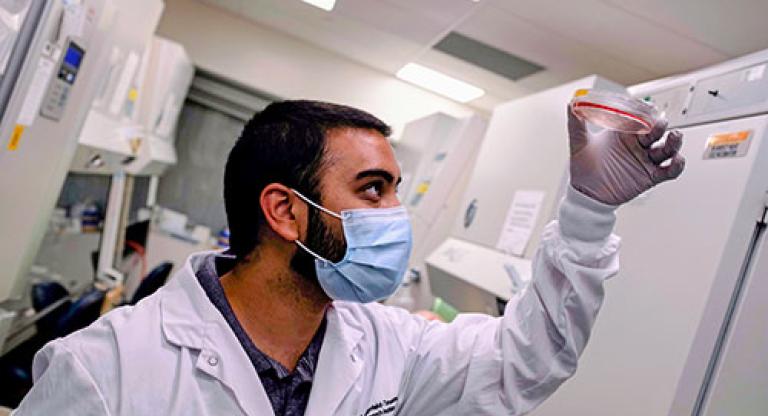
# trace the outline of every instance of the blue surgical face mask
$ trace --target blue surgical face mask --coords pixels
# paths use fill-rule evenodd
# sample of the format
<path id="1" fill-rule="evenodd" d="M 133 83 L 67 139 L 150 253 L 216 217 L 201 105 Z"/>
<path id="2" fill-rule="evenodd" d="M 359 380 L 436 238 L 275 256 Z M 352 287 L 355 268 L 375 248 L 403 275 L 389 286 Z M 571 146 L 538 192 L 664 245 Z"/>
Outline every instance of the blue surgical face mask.
<path id="1" fill-rule="evenodd" d="M 334 263 L 315 253 L 298 240 L 294 241 L 297 245 L 315 258 L 315 265 L 318 281 L 325 292 L 331 299 L 365 303 L 387 298 L 395 292 L 401 283 L 408 264 L 412 244 L 411 227 L 407 213 L 404 207 L 344 210 L 339 214 L 329 210 L 312 201 L 294 189 L 295 194 L 307 203 L 325 213 L 341 220 L 347 247 L 345 256 L 339 262 Z"/>

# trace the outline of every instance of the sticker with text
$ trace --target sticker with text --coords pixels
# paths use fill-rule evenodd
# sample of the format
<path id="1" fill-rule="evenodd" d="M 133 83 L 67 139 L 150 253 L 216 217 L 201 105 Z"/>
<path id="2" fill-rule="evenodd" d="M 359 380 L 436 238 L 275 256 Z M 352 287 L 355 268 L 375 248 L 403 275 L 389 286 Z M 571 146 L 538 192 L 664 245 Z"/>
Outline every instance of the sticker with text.
<path id="1" fill-rule="evenodd" d="M 381 416 L 386 415 L 393 414 L 397 405 L 398 397 L 396 396 L 390 399 L 380 401 L 372 405 L 363 413 L 359 416 Z"/>
<path id="2" fill-rule="evenodd" d="M 727 158 L 742 157 L 746 155 L 749 147 L 752 130 L 741 130 L 743 131 L 715 134 L 710 136 L 707 141 L 703 157 L 705 159 L 720 159 Z"/>

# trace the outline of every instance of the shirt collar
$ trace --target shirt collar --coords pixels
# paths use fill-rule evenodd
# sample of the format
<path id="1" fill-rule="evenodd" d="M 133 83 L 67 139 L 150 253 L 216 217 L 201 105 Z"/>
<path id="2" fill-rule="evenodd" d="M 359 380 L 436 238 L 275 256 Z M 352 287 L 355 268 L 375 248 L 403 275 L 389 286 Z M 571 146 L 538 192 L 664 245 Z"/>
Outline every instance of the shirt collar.
<path id="1" fill-rule="evenodd" d="M 225 296 L 219 280 L 221 274 L 232 268 L 233 257 L 217 252 L 202 253 L 189 261 L 193 272 L 206 298 L 206 304 L 214 307 L 225 319 L 227 323 L 232 329 L 259 375 L 273 371 L 279 380 L 294 374 L 299 377 L 300 382 L 309 382 L 313 380 L 317 363 L 327 326 L 325 318 L 297 363 L 294 372 L 289 372 L 287 368 L 258 349 L 248 337 L 235 316 Z M 185 332 L 190 329 L 186 327 L 180 332 Z M 195 331 L 192 335 L 199 335 L 199 331 Z M 216 302 L 212 297 L 217 297 Z"/>
<path id="2" fill-rule="evenodd" d="M 257 379 L 258 375 L 230 329 L 222 317 L 208 299 L 195 276 L 195 270 L 199 269 L 203 257 L 218 252 L 204 252 L 192 255 L 166 286 L 157 294 L 160 298 L 161 320 L 162 331 L 167 341 L 173 345 L 199 350 L 197 365 L 198 370 L 218 379 L 231 389 L 246 414 L 260 414 L 271 404 L 262 386 L 254 389 L 254 385 L 243 380 Z M 349 317 L 347 313 L 331 305 L 326 314 L 326 329 L 314 376 L 329 381 L 325 383 L 314 383 L 306 414 L 332 414 L 360 374 L 364 364 L 357 355 L 357 350 L 364 337 L 364 331 L 357 321 Z"/>

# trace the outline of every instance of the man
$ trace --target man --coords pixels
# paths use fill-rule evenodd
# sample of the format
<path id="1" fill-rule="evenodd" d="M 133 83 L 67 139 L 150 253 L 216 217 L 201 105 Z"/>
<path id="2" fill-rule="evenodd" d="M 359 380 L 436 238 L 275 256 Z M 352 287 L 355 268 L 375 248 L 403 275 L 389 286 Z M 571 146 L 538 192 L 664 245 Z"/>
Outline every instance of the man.
<path id="1" fill-rule="evenodd" d="M 677 154 L 683 137 L 677 132 L 669 133 L 663 145 L 652 146 L 665 134 L 665 124 L 658 124 L 649 135 L 637 136 L 608 132 L 588 142 L 584 123 L 570 114 L 571 186 L 560 208 L 559 219 L 548 226 L 534 264 L 532 283 L 509 301 L 503 318 L 462 314 L 451 324 L 430 322 L 401 310 L 373 302 L 395 292 L 405 268 L 411 244 L 409 223 L 395 193 L 401 174 L 387 139 L 389 128 L 370 114 L 348 107 L 309 101 L 289 101 L 271 104 L 246 125 L 226 164 L 225 201 L 231 233 L 231 256 L 217 253 L 194 254 L 166 287 L 134 306 L 117 309 L 84 330 L 49 344 L 34 359 L 35 385 L 18 410 L 17 415 L 304 415 L 522 415 L 537 406 L 574 372 L 603 297 L 603 281 L 618 272 L 618 237 L 611 235 L 615 208 L 660 182 L 680 175 L 684 160 Z"/>

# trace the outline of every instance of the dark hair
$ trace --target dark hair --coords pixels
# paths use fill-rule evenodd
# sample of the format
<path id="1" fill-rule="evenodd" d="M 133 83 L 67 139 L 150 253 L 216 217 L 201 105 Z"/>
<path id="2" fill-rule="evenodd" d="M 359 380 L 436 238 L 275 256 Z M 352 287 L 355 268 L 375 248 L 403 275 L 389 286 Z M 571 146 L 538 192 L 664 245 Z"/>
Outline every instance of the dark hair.
<path id="1" fill-rule="evenodd" d="M 320 201 L 319 175 L 324 165 L 324 155 L 327 131 L 337 128 L 350 128 L 373 129 L 387 137 L 392 132 L 387 125 L 369 113 L 348 106 L 314 101 L 297 100 L 291 101 L 274 102 L 258 113 L 247 123 L 229 155 L 224 174 L 224 198 L 230 233 L 230 252 L 240 260 L 244 259 L 259 245 L 261 228 L 266 222 L 259 202 L 259 194 L 269 183 L 280 183 L 296 189 L 315 201 Z"/>

